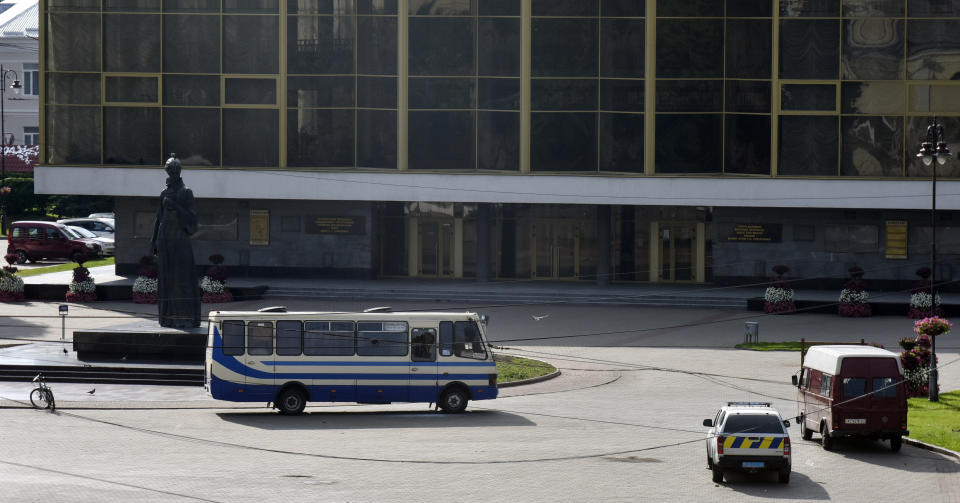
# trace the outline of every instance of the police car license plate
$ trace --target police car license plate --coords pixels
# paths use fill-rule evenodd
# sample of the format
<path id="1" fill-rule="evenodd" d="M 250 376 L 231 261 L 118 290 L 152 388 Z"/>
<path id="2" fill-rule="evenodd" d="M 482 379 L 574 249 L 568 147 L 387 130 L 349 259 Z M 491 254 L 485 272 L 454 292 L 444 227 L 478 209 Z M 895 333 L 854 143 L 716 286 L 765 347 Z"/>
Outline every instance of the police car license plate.
<path id="1" fill-rule="evenodd" d="M 844 420 L 845 424 L 866 424 L 866 419 L 861 418 L 857 418 L 853 419 L 849 418 Z"/>
<path id="2" fill-rule="evenodd" d="M 742 467 L 745 468 L 763 468 L 764 466 L 764 462 L 744 461 L 742 463 Z"/>

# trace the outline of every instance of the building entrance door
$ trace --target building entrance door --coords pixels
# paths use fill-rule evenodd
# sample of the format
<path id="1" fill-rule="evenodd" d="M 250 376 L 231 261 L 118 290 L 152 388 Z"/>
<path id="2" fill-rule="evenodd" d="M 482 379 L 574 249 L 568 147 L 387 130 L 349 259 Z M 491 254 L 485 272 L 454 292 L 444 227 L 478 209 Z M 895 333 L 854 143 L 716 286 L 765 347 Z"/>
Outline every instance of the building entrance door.
<path id="1" fill-rule="evenodd" d="M 419 223 L 419 275 L 429 277 L 453 277 L 454 273 L 453 260 L 454 244 L 454 225 L 452 220 L 442 219 L 430 219 L 420 218 Z"/>
<path id="2" fill-rule="evenodd" d="M 544 279 L 572 279 L 579 276 L 579 230 L 577 224 L 561 221 L 548 221 L 537 221 L 533 226 L 533 237 L 534 277 Z"/>
<path id="3" fill-rule="evenodd" d="M 660 282 L 691 282 L 696 281 L 697 265 L 696 261 L 697 253 L 697 224 L 690 222 L 670 222 L 659 224 L 659 245 Z"/>

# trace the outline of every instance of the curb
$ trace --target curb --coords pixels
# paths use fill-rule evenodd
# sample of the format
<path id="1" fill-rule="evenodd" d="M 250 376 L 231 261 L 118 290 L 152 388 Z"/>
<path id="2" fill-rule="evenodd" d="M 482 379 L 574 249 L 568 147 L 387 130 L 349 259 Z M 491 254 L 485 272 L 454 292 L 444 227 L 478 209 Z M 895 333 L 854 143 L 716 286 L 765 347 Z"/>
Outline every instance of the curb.
<path id="1" fill-rule="evenodd" d="M 561 375 L 561 370 L 557 370 L 550 374 L 545 375 L 523 380 L 515 381 L 510 382 L 496 385 L 499 388 L 506 388 L 524 385 L 537 383 L 552 379 Z"/>
<path id="2" fill-rule="evenodd" d="M 903 442 L 909 445 L 938 453 L 955 458 L 956 461 L 960 462 L 960 452 L 955 451 L 939 446 L 927 443 L 908 437 L 903 437 Z"/>

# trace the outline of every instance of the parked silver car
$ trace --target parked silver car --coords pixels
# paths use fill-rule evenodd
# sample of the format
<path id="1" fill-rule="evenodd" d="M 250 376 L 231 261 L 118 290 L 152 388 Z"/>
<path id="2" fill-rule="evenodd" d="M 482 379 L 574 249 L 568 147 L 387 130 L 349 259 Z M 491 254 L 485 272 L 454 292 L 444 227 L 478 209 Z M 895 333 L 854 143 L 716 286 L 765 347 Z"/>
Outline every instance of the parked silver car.
<path id="1" fill-rule="evenodd" d="M 103 255 L 114 255 L 115 251 L 115 245 L 113 237 L 98 236 L 92 232 L 82 227 L 72 225 L 68 225 L 67 228 L 82 237 L 94 240 L 101 245 Z"/>
<path id="2" fill-rule="evenodd" d="M 56 221 L 64 225 L 81 227 L 101 237 L 105 237 L 114 238 L 115 230 L 115 224 L 113 219 L 101 218 L 69 218 Z"/>

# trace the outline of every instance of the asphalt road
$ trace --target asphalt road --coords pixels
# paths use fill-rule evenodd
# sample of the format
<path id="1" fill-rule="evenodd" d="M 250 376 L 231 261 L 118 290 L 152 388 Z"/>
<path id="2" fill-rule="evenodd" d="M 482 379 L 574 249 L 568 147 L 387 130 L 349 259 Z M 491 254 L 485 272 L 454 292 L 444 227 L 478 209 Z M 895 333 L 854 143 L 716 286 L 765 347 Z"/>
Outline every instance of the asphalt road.
<path id="1" fill-rule="evenodd" d="M 797 353 L 758 353 L 729 349 L 742 339 L 743 321 L 757 314 L 738 311 L 551 306 L 490 308 L 492 338 L 515 352 L 550 360 L 564 371 L 560 378 L 534 385 L 503 389 L 497 400 L 472 402 L 464 415 L 434 414 L 423 404 L 311 406 L 303 416 L 282 417 L 257 404 L 233 404 L 208 400 L 196 389 L 96 385 L 94 396 L 85 392 L 94 385 L 53 385 L 62 408 L 53 414 L 21 407 L 28 387 L 23 383 L 0 383 L 0 500 L 11 501 L 512 501 L 754 501 L 758 500 L 915 501 L 960 501 L 960 462 L 906 445 L 900 453 L 891 453 L 887 442 L 842 442 L 834 452 L 824 452 L 817 443 L 801 441 L 798 428 L 792 425 L 793 473 L 790 485 L 777 484 L 776 477 L 733 476 L 724 484 L 713 484 L 706 468 L 703 421 L 728 400 L 770 400 L 786 417 L 796 413 L 789 378 L 799 364 Z M 790 339 L 804 333 L 839 340 L 869 338 L 893 347 L 897 338 L 909 335 L 910 321 L 889 316 L 856 321 L 818 314 L 761 318 L 762 340 Z M 957 345 L 945 338 L 940 347 L 943 389 L 960 389 Z M 21 316 L 13 333 L 59 339 L 59 320 Z M 108 308 L 139 309 L 122 303 L 99 306 L 83 324 L 110 323 Z M 55 306 L 33 303 L 20 312 L 55 313 Z M 334 309 L 355 309 L 360 306 L 330 306 Z"/>

